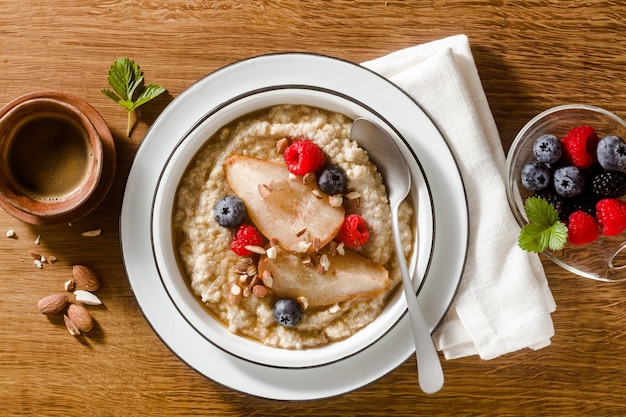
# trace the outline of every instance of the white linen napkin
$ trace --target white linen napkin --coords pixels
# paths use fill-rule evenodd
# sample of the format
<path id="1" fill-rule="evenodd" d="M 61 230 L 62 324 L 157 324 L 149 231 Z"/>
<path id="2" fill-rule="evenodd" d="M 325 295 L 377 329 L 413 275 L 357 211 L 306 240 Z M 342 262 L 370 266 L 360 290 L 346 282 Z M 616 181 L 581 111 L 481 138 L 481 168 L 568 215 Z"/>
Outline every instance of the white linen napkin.
<path id="1" fill-rule="evenodd" d="M 538 256 L 523 251 L 516 246 L 519 227 L 509 210 L 505 190 L 505 157 L 499 136 L 472 55 L 468 39 L 465 35 L 458 35 L 395 52 L 383 57 L 361 64 L 384 76 L 408 93 L 430 117 L 449 144 L 458 163 L 468 197 L 470 233 L 467 263 L 457 296 L 450 311 L 434 336 L 436 347 L 449 359 L 478 354 L 483 359 L 490 359 L 525 348 L 538 349 L 549 345 L 554 332 L 551 314 L 556 307 Z"/>

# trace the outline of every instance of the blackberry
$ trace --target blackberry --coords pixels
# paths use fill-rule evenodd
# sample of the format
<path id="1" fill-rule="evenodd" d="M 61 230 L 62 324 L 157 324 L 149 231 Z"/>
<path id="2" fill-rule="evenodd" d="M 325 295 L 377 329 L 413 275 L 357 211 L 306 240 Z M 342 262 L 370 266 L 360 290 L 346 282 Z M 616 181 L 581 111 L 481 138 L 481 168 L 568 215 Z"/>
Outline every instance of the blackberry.
<path id="1" fill-rule="evenodd" d="M 572 198 L 566 199 L 564 211 L 568 213 L 568 216 L 573 213 L 577 211 L 581 211 L 589 214 L 595 217 L 596 211 L 596 203 L 600 200 L 592 194 L 584 193 Z"/>
<path id="2" fill-rule="evenodd" d="M 559 214 L 559 219 L 562 221 L 566 221 L 570 213 L 567 209 L 566 204 L 563 197 L 562 197 L 557 194 L 552 190 L 546 190 L 541 190 L 533 194 L 534 198 L 535 197 L 541 198 L 552 204 Z"/>
<path id="3" fill-rule="evenodd" d="M 626 194 L 626 173 L 619 171 L 607 171 L 594 176 L 592 184 L 592 190 L 595 195 L 600 198 L 619 198 Z"/>
<path id="4" fill-rule="evenodd" d="M 343 193 L 346 187 L 347 180 L 345 171 L 340 166 L 331 164 L 324 167 L 318 175 L 318 185 L 321 191 L 327 194 L 333 195 Z"/>
<path id="5" fill-rule="evenodd" d="M 243 221 L 247 215 L 247 211 L 243 201 L 236 196 L 230 195 L 222 198 L 217 202 L 214 208 L 214 217 L 220 226 L 233 229 L 238 227 Z"/>
<path id="6" fill-rule="evenodd" d="M 532 191 L 540 190 L 546 188 L 550 184 L 551 174 L 550 169 L 545 165 L 537 161 L 533 161 L 524 166 L 521 171 L 521 180 L 523 185 L 528 189 Z"/>

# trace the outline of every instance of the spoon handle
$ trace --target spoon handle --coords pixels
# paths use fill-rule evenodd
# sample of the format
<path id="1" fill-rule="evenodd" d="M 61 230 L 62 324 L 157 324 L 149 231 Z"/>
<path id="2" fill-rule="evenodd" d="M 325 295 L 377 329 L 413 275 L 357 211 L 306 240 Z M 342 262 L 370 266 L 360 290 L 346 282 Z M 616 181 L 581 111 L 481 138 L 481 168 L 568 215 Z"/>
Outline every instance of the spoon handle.
<path id="1" fill-rule="evenodd" d="M 439 357 L 418 302 L 408 271 L 400 237 L 398 222 L 398 205 L 392 206 L 392 230 L 398 262 L 401 272 L 403 287 L 407 303 L 410 320 L 413 330 L 413 334 L 416 352 L 419 385 L 423 392 L 429 394 L 437 392 L 442 388 L 444 381 L 444 377 Z"/>

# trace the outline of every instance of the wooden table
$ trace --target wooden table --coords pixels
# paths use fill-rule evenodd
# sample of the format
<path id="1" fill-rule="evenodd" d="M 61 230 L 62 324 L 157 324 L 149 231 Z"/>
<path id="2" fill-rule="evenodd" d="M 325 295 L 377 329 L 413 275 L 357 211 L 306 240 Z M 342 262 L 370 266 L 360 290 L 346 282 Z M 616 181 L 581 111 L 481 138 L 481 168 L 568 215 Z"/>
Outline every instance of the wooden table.
<path id="1" fill-rule="evenodd" d="M 271 52 L 300 51 L 323 53 L 359 63 L 402 48 L 459 33 L 467 34 L 506 151 L 521 126 L 536 113 L 558 104 L 576 102 L 596 104 L 626 117 L 626 54 L 626 8 L 620 0 L 520 1 L 431 0 L 418 2 L 390 1 L 184 1 L 0 0 L 0 104 L 37 89 L 67 90 L 90 102 L 104 117 L 114 134 L 118 153 L 118 169 L 113 187 L 103 204 L 90 215 L 72 225 L 31 227 L 0 211 L 0 415 L 31 414 L 85 416 L 172 415 L 342 415 L 624 415 L 626 405 L 626 284 L 605 284 L 579 278 L 542 259 L 558 307 L 553 316 L 556 333 L 550 346 L 538 351 L 523 350 L 487 362 L 474 357 L 443 362 L 446 384 L 438 395 L 426 396 L 417 389 L 414 357 L 374 384 L 337 398 L 299 403 L 261 399 L 226 389 L 185 366 L 154 334 L 135 301 L 123 268 L 117 226 L 124 187 L 134 154 L 152 121 L 169 102 L 202 76 L 238 59 Z M 72 338 L 58 319 L 48 319 L 36 310 L 39 297 L 61 290 L 75 263 L 91 266 L 103 279 L 99 294 L 106 306 L 92 309 L 97 325 L 88 337 Z M 139 62 L 148 82 L 162 83 L 170 93 L 146 105 L 130 138 L 125 136 L 125 111 L 100 93 L 110 64 L 119 56 L 128 56 Z M 60 259 L 38 270 L 28 253 L 31 249 Z M 101 237 L 82 237 L 83 230 L 102 228 Z M 15 231 L 17 240 L 3 237 L 9 228 Z M 40 234 L 40 246 L 33 243 Z"/>

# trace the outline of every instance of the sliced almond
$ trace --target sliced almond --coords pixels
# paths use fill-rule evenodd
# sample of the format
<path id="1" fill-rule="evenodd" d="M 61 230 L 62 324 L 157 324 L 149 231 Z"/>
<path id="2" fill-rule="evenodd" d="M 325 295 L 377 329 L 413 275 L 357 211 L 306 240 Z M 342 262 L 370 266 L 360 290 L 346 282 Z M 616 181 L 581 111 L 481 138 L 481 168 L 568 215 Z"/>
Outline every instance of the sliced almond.
<path id="1" fill-rule="evenodd" d="M 276 144 L 277 153 L 281 155 L 282 155 L 289 144 L 289 140 L 287 138 L 283 138 L 279 140 L 278 140 Z"/>
<path id="2" fill-rule="evenodd" d="M 289 249 L 295 253 L 307 253 L 312 245 L 312 242 L 300 241 L 299 241 Z"/>
<path id="3" fill-rule="evenodd" d="M 331 269 L 330 268 L 330 262 L 329 258 L 327 254 L 323 254 L 320 256 L 319 263 L 327 270 Z"/>
<path id="4" fill-rule="evenodd" d="M 64 314 L 64 322 L 67 329 L 71 336 L 79 336 L 81 333 L 79 329 L 76 325 L 68 316 L 68 315 Z"/>
<path id="5" fill-rule="evenodd" d="M 303 176 L 302 181 L 305 184 L 310 184 L 316 182 L 316 175 L 312 172 L 308 172 Z"/>
<path id="6" fill-rule="evenodd" d="M 261 279 L 264 285 L 269 288 L 272 288 L 273 284 L 273 277 L 270 271 L 269 270 L 265 270 L 261 276 Z"/>
<path id="7" fill-rule="evenodd" d="M 232 295 L 237 296 L 241 295 L 242 291 L 241 287 L 239 285 L 235 284 L 234 283 L 231 287 L 230 291 Z"/>
<path id="8" fill-rule="evenodd" d="M 89 230 L 82 232 L 82 236 L 87 237 L 96 237 L 101 235 L 102 231 L 101 229 L 91 229 L 93 230 Z"/>
<path id="9" fill-rule="evenodd" d="M 340 311 L 341 310 L 341 306 L 340 308 L 339 304 L 335 304 L 329 308 L 328 311 L 329 313 L 334 314 Z"/>
<path id="10" fill-rule="evenodd" d="M 341 207 L 343 203 L 343 197 L 340 195 L 331 195 L 328 197 L 329 203 L 329 205 L 332 207 Z"/>
<path id="11" fill-rule="evenodd" d="M 268 258 L 273 259 L 275 259 L 277 255 L 277 250 L 276 246 L 272 246 L 266 250 L 266 254 Z"/>
<path id="12" fill-rule="evenodd" d="M 269 292 L 269 290 L 263 285 L 256 285 L 252 287 L 252 295 L 253 295 L 258 298 L 262 298 L 266 296 Z"/>
<path id="13" fill-rule="evenodd" d="M 305 266 L 310 267 L 315 267 L 316 265 L 315 259 L 310 255 L 308 254 L 304 256 L 302 262 Z"/>
<path id="14" fill-rule="evenodd" d="M 296 301 L 301 305 L 303 310 L 306 310 L 308 307 L 309 306 L 307 298 L 303 296 L 300 296 L 299 298 L 298 296 Z"/>
<path id="15" fill-rule="evenodd" d="M 251 252 L 262 255 L 264 255 L 266 252 L 264 248 L 259 246 L 251 245 L 245 245 L 244 248 Z"/>
<path id="16" fill-rule="evenodd" d="M 88 291 L 84 290 L 77 290 L 73 292 L 76 298 L 76 301 L 83 303 L 81 304 L 91 305 L 95 306 L 96 305 L 102 305 L 102 301 L 94 294 Z"/>
<path id="17" fill-rule="evenodd" d="M 72 279 L 65 281 L 64 286 L 65 290 L 69 292 L 73 292 L 75 290 L 76 286 L 76 284 L 74 280 Z"/>

